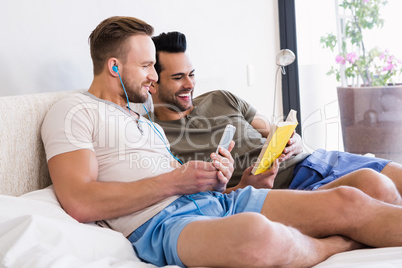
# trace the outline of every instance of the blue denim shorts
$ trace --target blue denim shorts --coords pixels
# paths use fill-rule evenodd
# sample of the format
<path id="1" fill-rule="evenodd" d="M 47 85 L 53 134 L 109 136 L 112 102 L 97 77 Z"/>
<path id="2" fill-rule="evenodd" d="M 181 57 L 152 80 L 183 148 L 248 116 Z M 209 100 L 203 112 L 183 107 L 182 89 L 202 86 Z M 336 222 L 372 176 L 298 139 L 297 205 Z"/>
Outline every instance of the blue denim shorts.
<path id="1" fill-rule="evenodd" d="M 293 175 L 294 175 L 293 179 L 288 189 L 309 190 L 315 190 L 324 185 L 342 176 L 362 168 L 369 168 L 379 172 L 391 161 L 379 158 L 362 156 L 362 155 L 353 154 L 345 152 L 333 151 L 328 151 L 321 149 L 319 149 L 295 166 Z"/>
<path id="2" fill-rule="evenodd" d="M 269 189 L 255 189 L 250 186 L 227 194 L 223 194 L 218 192 L 206 192 L 190 195 L 184 195 L 173 202 L 167 207 L 134 231 L 128 238 L 132 244 L 139 258 L 144 261 L 153 264 L 157 266 L 174 265 L 185 267 L 178 256 L 177 249 L 178 238 L 181 232 L 186 225 L 194 221 L 208 219 L 212 219 L 224 217 L 244 212 L 260 212 Z"/>

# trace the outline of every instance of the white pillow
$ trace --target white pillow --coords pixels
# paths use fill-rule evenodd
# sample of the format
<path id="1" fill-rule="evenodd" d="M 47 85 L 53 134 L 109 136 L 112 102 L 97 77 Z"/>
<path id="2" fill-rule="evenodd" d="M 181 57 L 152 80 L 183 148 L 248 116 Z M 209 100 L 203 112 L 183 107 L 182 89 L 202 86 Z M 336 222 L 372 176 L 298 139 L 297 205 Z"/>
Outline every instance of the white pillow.
<path id="1" fill-rule="evenodd" d="M 33 268 L 56 267 L 119 267 L 156 267 L 151 265 L 140 262 L 135 253 L 130 243 L 121 233 L 94 225 L 80 223 L 68 215 L 61 207 L 54 193 L 53 186 L 44 189 L 31 192 L 18 197 L 0 195 L 0 259 L 0 267 L 26 267 Z"/>
<path id="2" fill-rule="evenodd" d="M 43 189 L 30 192 L 27 193 L 20 196 L 20 197 L 27 198 L 31 199 L 45 202 L 61 207 L 55 194 L 53 185 L 51 185 Z"/>

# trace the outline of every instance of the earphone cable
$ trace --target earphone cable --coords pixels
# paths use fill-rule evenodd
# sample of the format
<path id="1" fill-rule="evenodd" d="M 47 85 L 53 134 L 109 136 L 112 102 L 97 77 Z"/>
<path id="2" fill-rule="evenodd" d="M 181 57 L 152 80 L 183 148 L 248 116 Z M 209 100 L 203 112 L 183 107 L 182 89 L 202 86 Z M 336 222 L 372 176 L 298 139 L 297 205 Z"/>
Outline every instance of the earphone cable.
<path id="1" fill-rule="evenodd" d="M 151 125 L 147 122 L 145 121 L 148 125 L 154 132 L 164 144 L 167 151 L 171 154 L 174 159 L 178 161 L 182 166 L 183 164 L 183 162 L 178 158 L 174 155 L 168 147 L 164 138 L 163 137 L 162 133 L 157 129 L 152 120 L 144 104 L 142 104 L 142 105 L 146 112 L 151 123 Z M 126 91 L 125 87 L 119 72 L 117 71 L 119 78 L 125 94 L 127 102 L 127 109 L 129 110 L 130 116 L 132 111 L 129 105 L 129 101 L 127 92 Z M 140 123 L 144 123 L 145 122 L 138 120 L 140 119 L 135 119 Z"/>

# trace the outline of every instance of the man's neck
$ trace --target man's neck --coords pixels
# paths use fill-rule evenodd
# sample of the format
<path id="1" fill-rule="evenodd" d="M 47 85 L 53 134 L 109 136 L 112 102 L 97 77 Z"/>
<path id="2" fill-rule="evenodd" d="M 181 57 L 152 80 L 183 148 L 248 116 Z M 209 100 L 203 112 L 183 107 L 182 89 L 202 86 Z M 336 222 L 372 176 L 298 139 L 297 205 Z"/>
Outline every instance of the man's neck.
<path id="1" fill-rule="evenodd" d="M 90 93 L 96 97 L 100 99 L 106 100 L 114 103 L 124 108 L 128 105 L 127 104 L 126 100 L 121 97 L 119 93 L 119 89 L 117 85 L 116 86 L 115 81 L 111 81 L 106 79 L 102 79 L 102 76 L 99 76 L 95 77 L 88 91 Z"/>
<path id="2" fill-rule="evenodd" d="M 194 108 L 194 106 L 188 110 L 180 112 L 174 111 L 171 110 L 165 107 L 155 107 L 154 109 L 154 113 L 157 118 L 162 121 L 169 121 L 178 120 L 186 116 L 191 113 Z"/>

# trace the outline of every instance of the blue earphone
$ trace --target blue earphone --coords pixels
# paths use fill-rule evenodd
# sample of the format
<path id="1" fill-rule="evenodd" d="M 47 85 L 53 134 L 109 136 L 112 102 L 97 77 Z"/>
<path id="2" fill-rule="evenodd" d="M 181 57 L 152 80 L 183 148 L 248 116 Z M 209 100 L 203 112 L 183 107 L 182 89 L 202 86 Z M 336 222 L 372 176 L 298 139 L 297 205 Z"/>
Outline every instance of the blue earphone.
<path id="1" fill-rule="evenodd" d="M 148 111 L 144 105 L 143 103 L 142 105 L 147 114 L 151 124 L 150 124 L 146 121 L 145 121 L 155 133 L 161 140 L 164 144 L 168 152 L 181 164 L 183 164 L 183 162 L 174 155 L 173 154 L 168 147 L 165 141 L 161 132 L 157 129 L 152 120 L 148 112 Z M 123 88 L 127 101 L 127 107 L 130 113 L 132 111 L 129 105 L 129 101 L 127 93 L 123 82 L 119 72 L 118 70 L 118 66 L 114 66 L 113 65 L 112 70 L 118 74 L 120 81 L 121 84 Z M 138 120 L 138 122 L 145 123 L 142 121 Z"/>

